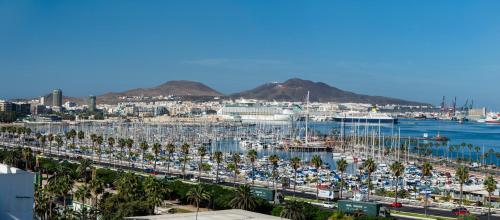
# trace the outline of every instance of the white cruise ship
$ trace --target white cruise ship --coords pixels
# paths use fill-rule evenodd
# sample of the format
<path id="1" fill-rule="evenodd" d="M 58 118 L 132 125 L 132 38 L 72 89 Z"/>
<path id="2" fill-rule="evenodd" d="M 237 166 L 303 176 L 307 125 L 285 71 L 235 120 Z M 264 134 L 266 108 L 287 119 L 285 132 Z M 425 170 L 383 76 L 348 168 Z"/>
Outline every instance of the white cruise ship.
<path id="1" fill-rule="evenodd" d="M 368 112 L 360 112 L 350 111 L 348 112 L 340 113 L 333 117 L 334 121 L 338 122 L 353 123 L 361 123 L 380 124 L 378 123 L 385 124 L 396 124 L 398 120 L 397 118 L 392 117 L 387 114 L 375 112 L 376 111 Z"/>
<path id="2" fill-rule="evenodd" d="M 217 111 L 217 115 L 231 119 L 245 121 L 243 122 L 260 121 L 288 121 L 297 120 L 301 109 L 299 106 L 294 105 L 290 106 L 286 106 L 275 104 L 265 104 L 250 100 L 240 100 L 234 103 L 226 104 L 221 108 Z"/>

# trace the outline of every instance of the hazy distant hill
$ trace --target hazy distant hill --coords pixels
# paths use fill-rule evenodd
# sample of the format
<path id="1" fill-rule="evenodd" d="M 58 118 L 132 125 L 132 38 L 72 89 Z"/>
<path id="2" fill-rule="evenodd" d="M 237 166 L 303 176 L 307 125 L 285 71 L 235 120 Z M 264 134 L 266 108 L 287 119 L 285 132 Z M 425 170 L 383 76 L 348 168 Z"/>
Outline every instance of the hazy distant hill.
<path id="1" fill-rule="evenodd" d="M 233 98 L 243 98 L 284 101 L 304 101 L 308 90 L 310 93 L 310 101 L 323 102 L 343 102 L 364 103 L 379 104 L 383 105 L 388 104 L 419 105 L 428 105 L 422 103 L 380 96 L 373 96 L 357 94 L 355 93 L 342 90 L 321 82 L 314 82 L 297 78 L 293 78 L 281 83 L 267 83 L 250 90 L 233 94 L 230 96 Z"/>
<path id="2" fill-rule="evenodd" d="M 182 80 L 176 81 L 169 81 L 156 87 L 150 88 L 139 88 L 117 93 L 108 93 L 98 96 L 97 97 L 97 103 L 115 103 L 119 102 L 118 97 L 129 96 L 161 96 L 159 95 L 167 96 L 171 95 L 175 96 L 192 97 L 207 97 L 224 96 L 223 94 L 203 84 L 198 82 Z"/>

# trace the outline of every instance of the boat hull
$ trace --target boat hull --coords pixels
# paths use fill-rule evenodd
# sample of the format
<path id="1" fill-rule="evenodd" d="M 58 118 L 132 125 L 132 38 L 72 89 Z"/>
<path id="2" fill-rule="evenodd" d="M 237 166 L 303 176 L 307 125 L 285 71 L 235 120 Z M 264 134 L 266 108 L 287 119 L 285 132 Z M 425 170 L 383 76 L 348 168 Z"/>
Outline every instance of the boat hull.
<path id="1" fill-rule="evenodd" d="M 336 122 L 353 123 L 359 123 L 382 124 L 397 124 L 398 120 L 397 118 L 364 118 L 348 117 L 342 118 L 344 117 L 335 117 L 332 119 Z"/>

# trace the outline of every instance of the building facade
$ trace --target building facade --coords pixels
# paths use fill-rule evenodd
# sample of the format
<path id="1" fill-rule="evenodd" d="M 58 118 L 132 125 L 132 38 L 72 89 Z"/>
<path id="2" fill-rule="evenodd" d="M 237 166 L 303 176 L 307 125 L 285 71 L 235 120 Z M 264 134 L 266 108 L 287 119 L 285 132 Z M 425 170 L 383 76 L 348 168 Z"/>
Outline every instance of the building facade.
<path id="1" fill-rule="evenodd" d="M 24 171 L 4 164 L 0 164 L 0 219 L 4 220 L 33 219 L 34 195 L 34 173 Z"/>

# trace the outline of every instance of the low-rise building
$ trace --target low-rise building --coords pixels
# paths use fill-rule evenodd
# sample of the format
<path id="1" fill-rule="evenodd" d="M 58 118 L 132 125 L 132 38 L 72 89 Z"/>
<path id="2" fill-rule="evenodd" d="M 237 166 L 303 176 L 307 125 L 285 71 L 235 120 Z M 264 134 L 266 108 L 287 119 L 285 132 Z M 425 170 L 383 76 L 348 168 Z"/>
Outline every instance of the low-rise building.
<path id="1" fill-rule="evenodd" d="M 34 173 L 29 172 L 13 167 L 4 164 L 0 164 L 0 219 L 5 220 L 25 220 L 33 219 L 34 195 Z"/>

